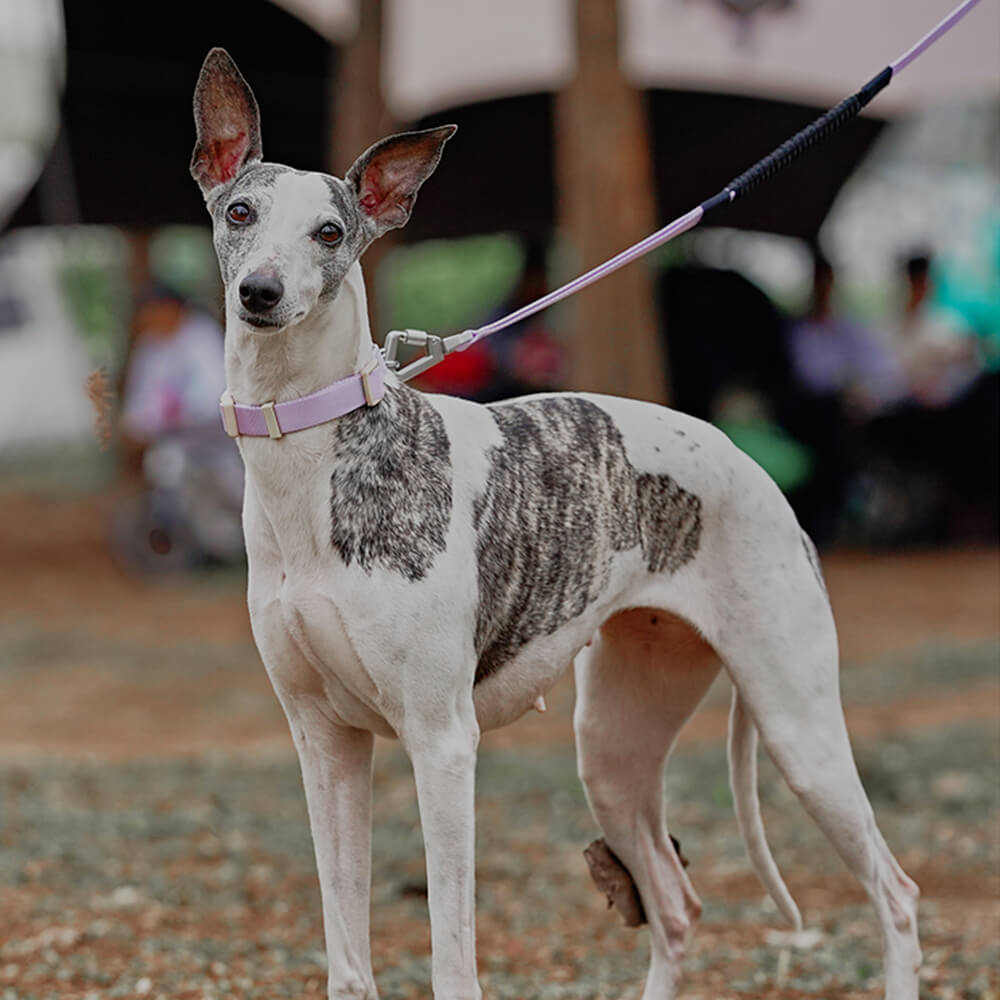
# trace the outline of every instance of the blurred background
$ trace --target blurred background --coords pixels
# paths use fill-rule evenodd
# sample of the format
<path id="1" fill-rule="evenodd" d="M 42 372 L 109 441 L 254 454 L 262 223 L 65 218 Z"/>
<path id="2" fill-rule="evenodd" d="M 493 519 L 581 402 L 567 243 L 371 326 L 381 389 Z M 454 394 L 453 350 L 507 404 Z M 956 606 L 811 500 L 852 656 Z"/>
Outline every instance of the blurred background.
<path id="1" fill-rule="evenodd" d="M 240 526 L 241 464 L 217 423 L 222 351 L 221 291 L 203 203 L 187 169 L 194 138 L 190 103 L 197 71 L 210 46 L 226 46 L 258 95 L 266 159 L 342 175 L 361 150 L 388 132 L 455 121 L 460 127 L 407 226 L 376 243 L 364 258 L 375 336 L 408 326 L 446 334 L 488 321 L 566 281 L 687 211 L 872 76 L 950 11 L 950 0 L 464 0 L 177 0 L 155 13 L 123 0 L 0 0 L 0 696 L 0 998 L 321 996 L 323 956 L 313 870 L 291 745 L 248 633 Z M 831 140 L 704 226 L 565 303 L 444 362 L 416 384 L 485 401 L 547 389 L 583 389 L 658 400 L 715 423 L 772 474 L 821 548 L 844 644 L 844 690 L 864 776 L 904 863 L 925 887 L 928 997 L 999 995 L 1000 865 L 996 765 L 1000 760 L 998 493 L 1000 326 L 1000 6 L 987 0 Z M 482 966 L 491 996 L 638 997 L 646 945 L 604 916 L 578 852 L 593 832 L 571 763 L 571 679 L 554 691 L 551 712 L 484 740 L 480 821 Z M 801 819 L 772 809 L 779 858 L 821 931 L 808 950 L 766 932 L 772 922 L 735 840 L 722 757 L 726 692 L 717 690 L 678 751 L 675 824 L 708 907 L 690 978 L 692 996 L 877 996 L 878 968 L 864 906 Z M 375 963 L 386 996 L 424 996 L 428 977 L 423 874 L 411 783 L 398 751 L 382 747 L 377 764 Z M 765 773 L 765 803 L 784 805 L 786 793 Z M 511 810 L 523 818 L 510 844 Z"/>

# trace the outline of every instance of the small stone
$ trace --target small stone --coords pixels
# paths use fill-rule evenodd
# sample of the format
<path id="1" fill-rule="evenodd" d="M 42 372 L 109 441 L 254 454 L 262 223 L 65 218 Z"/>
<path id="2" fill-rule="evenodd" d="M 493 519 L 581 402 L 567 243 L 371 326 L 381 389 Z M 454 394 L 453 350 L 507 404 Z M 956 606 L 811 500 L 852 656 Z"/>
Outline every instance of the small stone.
<path id="1" fill-rule="evenodd" d="M 818 946 L 825 938 L 824 933 L 818 929 L 808 929 L 799 931 L 785 931 L 771 930 L 766 933 L 765 940 L 769 946 L 777 948 L 790 948 L 796 950 L 811 950 Z"/>
<path id="2" fill-rule="evenodd" d="M 134 886 L 128 885 L 117 887 L 111 894 L 111 902 L 116 906 L 124 908 L 136 905 L 142 901 L 142 895 Z"/>

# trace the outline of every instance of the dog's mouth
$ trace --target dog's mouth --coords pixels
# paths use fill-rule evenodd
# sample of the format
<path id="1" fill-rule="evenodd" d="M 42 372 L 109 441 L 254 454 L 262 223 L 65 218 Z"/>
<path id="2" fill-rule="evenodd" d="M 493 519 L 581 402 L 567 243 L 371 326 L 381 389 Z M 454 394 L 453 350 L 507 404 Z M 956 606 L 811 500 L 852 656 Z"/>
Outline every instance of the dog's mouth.
<path id="1" fill-rule="evenodd" d="M 240 313 L 240 320 L 258 329 L 270 329 L 274 330 L 279 329 L 285 325 L 272 319 L 245 311 Z"/>
<path id="2" fill-rule="evenodd" d="M 301 310 L 288 319 L 278 321 L 272 318 L 243 310 L 239 310 L 239 317 L 241 321 L 259 330 L 280 331 L 296 323 L 305 318 L 306 310 Z"/>

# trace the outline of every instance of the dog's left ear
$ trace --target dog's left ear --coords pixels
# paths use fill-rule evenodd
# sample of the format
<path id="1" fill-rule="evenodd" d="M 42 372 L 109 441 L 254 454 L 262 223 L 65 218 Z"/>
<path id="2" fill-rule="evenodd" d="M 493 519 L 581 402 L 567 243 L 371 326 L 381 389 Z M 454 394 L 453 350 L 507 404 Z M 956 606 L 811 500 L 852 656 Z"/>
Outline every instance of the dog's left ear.
<path id="1" fill-rule="evenodd" d="M 419 189 L 439 163 L 444 145 L 458 129 L 454 124 L 421 131 L 397 134 L 381 140 L 368 149 L 351 167 L 345 179 L 356 195 L 362 215 L 367 221 L 372 240 L 391 229 L 401 227 L 408 221 Z"/>
<path id="2" fill-rule="evenodd" d="M 246 163 L 261 159 L 262 153 L 258 105 L 251 89 L 228 53 L 223 48 L 214 48 L 207 55 L 198 78 L 194 96 L 194 111 L 197 139 L 190 168 L 206 199 L 216 187 L 233 179 Z"/>

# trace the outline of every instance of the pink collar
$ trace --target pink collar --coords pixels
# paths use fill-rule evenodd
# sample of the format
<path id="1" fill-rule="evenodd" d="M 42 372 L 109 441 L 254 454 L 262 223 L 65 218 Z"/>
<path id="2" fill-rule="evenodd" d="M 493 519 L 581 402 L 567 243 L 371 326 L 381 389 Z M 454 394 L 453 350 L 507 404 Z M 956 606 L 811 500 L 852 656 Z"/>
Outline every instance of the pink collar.
<path id="1" fill-rule="evenodd" d="M 271 402 L 255 405 L 237 403 L 227 389 L 220 398 L 220 408 L 224 429 L 230 437 L 246 436 L 280 438 L 286 434 L 323 424 L 362 407 L 377 405 L 384 396 L 386 367 L 380 350 L 374 346 L 371 359 L 363 369 L 305 397 L 278 403 Z"/>

